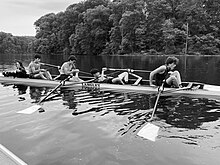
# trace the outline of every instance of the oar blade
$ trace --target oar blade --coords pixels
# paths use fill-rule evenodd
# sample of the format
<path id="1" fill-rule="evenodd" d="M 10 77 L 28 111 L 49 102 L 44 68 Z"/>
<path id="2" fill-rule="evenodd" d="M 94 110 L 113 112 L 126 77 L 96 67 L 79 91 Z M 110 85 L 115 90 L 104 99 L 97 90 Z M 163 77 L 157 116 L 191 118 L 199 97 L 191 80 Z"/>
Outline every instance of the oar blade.
<path id="1" fill-rule="evenodd" d="M 153 124 L 149 123 L 147 123 L 144 127 L 140 129 L 140 131 L 136 134 L 139 136 L 144 138 L 155 142 L 157 135 L 158 137 L 159 127 Z"/>
<path id="2" fill-rule="evenodd" d="M 35 112 L 41 108 L 41 106 L 39 105 L 34 105 L 30 107 L 23 110 L 17 112 L 17 113 L 26 114 L 31 114 Z"/>

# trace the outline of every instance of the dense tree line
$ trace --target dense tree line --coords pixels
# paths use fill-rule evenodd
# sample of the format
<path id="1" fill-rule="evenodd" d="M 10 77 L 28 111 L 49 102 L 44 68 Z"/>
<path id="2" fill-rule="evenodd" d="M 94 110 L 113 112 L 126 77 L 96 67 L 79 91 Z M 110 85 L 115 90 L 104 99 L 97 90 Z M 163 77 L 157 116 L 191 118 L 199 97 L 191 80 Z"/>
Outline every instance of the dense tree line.
<path id="1" fill-rule="evenodd" d="M 34 41 L 35 37 L 27 36 L 14 36 L 10 33 L 0 32 L 0 53 L 6 54 L 9 53 L 25 53 L 29 52 L 31 42 Z"/>
<path id="2" fill-rule="evenodd" d="M 127 54 L 131 53 L 154 54 L 220 54 L 220 1 L 218 0 L 112 0 L 88 0 L 68 6 L 64 12 L 60 12 L 56 14 L 52 13 L 48 13 L 37 20 L 34 24 L 36 28 L 36 39 L 29 45 L 30 51 L 45 54 L 62 53 L 67 54 L 71 53 L 76 54 L 88 54 L 92 55 L 107 54 Z"/>

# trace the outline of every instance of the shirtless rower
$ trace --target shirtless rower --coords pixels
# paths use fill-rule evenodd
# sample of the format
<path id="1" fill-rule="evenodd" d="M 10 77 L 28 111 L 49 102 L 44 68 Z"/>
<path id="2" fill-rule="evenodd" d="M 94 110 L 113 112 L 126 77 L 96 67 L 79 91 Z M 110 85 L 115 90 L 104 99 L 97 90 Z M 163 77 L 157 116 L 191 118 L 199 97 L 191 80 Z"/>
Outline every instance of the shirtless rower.
<path id="1" fill-rule="evenodd" d="M 77 59 L 74 55 L 71 55 L 66 62 L 63 63 L 59 71 L 60 71 L 60 75 L 54 79 L 61 80 L 63 80 L 69 77 L 71 77 L 71 81 L 80 81 L 82 80 L 78 78 L 79 69 L 76 69 L 76 64 L 75 66 Z"/>
<path id="2" fill-rule="evenodd" d="M 33 61 L 31 61 L 28 67 L 29 74 L 30 78 L 45 79 L 52 80 L 52 77 L 48 70 L 42 69 L 40 68 L 41 64 L 40 65 L 41 57 L 42 56 L 36 55 L 35 54 Z"/>

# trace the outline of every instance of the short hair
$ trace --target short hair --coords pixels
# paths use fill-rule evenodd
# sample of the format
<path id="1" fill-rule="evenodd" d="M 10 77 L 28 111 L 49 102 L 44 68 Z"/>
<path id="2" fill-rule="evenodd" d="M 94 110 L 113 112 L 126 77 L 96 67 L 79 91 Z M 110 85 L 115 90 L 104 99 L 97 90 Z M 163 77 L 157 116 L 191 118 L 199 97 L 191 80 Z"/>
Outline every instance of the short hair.
<path id="1" fill-rule="evenodd" d="M 76 62 L 77 59 L 74 55 L 70 55 L 72 56 L 69 56 L 68 61 L 74 61 L 75 60 Z"/>
<path id="2" fill-rule="evenodd" d="M 35 59 L 39 58 L 40 60 L 41 58 L 41 56 L 39 55 L 35 55 L 34 58 Z"/>
<path id="3" fill-rule="evenodd" d="M 166 65 L 171 64 L 173 63 L 177 65 L 179 63 L 179 59 L 173 56 L 171 56 L 167 58 L 165 62 L 165 64 L 168 64 Z"/>
<path id="4" fill-rule="evenodd" d="M 97 70 L 99 69 L 94 68 L 90 70 L 90 73 L 93 75 L 101 71 Z"/>

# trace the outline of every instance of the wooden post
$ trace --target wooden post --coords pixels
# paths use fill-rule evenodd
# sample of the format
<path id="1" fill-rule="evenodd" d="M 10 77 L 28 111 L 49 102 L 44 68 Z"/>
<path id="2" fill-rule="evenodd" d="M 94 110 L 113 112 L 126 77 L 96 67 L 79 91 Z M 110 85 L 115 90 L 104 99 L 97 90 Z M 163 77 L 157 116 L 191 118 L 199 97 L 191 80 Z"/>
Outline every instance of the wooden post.
<path id="1" fill-rule="evenodd" d="M 185 56 L 187 54 L 188 44 L 188 22 L 186 25 L 186 37 L 185 50 Z"/>

